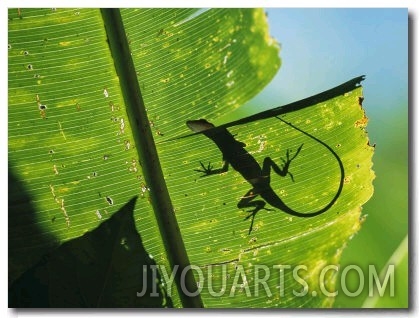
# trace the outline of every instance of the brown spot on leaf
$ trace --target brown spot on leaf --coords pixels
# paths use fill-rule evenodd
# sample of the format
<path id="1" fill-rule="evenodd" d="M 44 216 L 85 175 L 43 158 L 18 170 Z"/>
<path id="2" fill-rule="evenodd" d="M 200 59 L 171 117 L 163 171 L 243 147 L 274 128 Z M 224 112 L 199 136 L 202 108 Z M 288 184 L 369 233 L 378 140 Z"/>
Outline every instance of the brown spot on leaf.
<path id="1" fill-rule="evenodd" d="M 364 114 L 363 118 L 360 119 L 355 122 L 354 125 L 357 128 L 364 128 L 366 127 L 368 122 L 368 119 Z"/>

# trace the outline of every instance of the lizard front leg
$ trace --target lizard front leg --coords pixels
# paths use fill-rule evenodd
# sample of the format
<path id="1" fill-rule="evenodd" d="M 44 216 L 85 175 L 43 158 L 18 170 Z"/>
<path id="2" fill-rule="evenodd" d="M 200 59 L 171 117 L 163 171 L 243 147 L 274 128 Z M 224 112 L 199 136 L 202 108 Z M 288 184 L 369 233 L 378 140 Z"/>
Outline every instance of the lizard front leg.
<path id="1" fill-rule="evenodd" d="M 286 159 L 281 158 L 282 162 L 283 162 L 282 167 L 279 167 L 270 157 L 266 157 L 264 160 L 263 164 L 262 171 L 263 176 L 268 176 L 269 178 L 270 174 L 271 168 L 273 169 L 275 173 L 283 177 L 287 176 L 285 175 L 290 175 L 291 178 L 294 183 L 294 179 L 293 175 L 289 172 L 289 167 L 291 163 L 297 156 L 300 152 L 303 146 L 303 144 L 301 144 L 298 148 L 295 154 L 291 157 L 290 156 L 290 151 L 291 150 L 287 149 L 286 154 Z"/>
<path id="2" fill-rule="evenodd" d="M 220 174 L 228 171 L 229 164 L 225 159 L 222 167 L 218 169 L 213 169 L 213 167 L 210 162 L 209 164 L 208 162 L 207 168 L 200 160 L 200 164 L 202 168 L 203 169 L 194 169 L 194 171 L 202 173 L 204 173 L 201 177 L 209 176 L 211 175 Z"/>

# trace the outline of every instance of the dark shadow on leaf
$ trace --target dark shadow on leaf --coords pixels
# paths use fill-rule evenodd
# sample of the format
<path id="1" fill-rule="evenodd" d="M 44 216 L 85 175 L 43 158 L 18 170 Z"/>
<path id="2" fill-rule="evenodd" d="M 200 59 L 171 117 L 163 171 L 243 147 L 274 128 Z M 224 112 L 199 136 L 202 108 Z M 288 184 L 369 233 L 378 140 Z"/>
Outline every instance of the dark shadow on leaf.
<path id="1" fill-rule="evenodd" d="M 25 271 L 31 266 L 38 262 L 40 257 L 58 246 L 59 242 L 53 236 L 48 233 L 43 233 L 36 224 L 36 215 L 35 208 L 23 182 L 13 172 L 9 162 L 8 177 L 8 274 L 9 284 L 15 280 Z"/>
<path id="2" fill-rule="evenodd" d="M 172 307 L 172 302 L 161 287 L 161 278 L 157 271 L 154 276 L 150 266 L 157 264 L 149 256 L 142 244 L 141 238 L 136 229 L 133 216 L 134 206 L 138 197 L 134 197 L 109 219 L 103 222 L 95 229 L 80 237 L 67 242 L 43 257 L 40 262 L 31 268 L 12 284 L 9 290 L 9 307 L 22 308 L 34 307 L 73 308 L 101 308 Z M 137 294 L 143 291 L 145 285 L 145 295 L 139 298 Z"/>

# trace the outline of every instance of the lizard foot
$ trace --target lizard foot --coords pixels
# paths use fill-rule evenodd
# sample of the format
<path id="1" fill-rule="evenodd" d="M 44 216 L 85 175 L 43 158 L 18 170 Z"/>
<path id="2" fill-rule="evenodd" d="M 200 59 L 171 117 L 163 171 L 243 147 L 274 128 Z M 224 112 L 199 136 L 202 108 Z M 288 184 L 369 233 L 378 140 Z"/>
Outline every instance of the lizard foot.
<path id="1" fill-rule="evenodd" d="M 248 211 L 246 211 L 250 214 L 243 219 L 246 220 L 247 220 L 252 217 L 252 218 L 248 234 L 249 236 L 253 228 L 253 225 L 256 214 L 261 210 L 272 211 L 274 211 L 274 209 L 267 208 L 263 207 L 256 207 L 255 209 Z"/>
<path id="2" fill-rule="evenodd" d="M 212 171 L 213 167 L 210 162 L 208 163 L 207 168 L 200 160 L 200 164 L 202 168 L 203 169 L 194 169 L 194 171 L 202 173 L 204 173 L 205 174 L 200 177 L 202 177 L 207 176 L 212 174 Z"/>

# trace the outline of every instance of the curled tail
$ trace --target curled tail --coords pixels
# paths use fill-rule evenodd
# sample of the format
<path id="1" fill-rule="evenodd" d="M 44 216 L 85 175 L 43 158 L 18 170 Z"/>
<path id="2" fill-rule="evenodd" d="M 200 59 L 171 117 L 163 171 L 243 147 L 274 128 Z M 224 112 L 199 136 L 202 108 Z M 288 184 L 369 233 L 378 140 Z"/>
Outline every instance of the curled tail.
<path id="1" fill-rule="evenodd" d="M 274 116 L 278 119 L 289 126 L 297 130 L 316 141 L 328 149 L 335 158 L 339 166 L 340 172 L 340 180 L 338 188 L 336 194 L 328 204 L 322 208 L 318 210 L 313 212 L 303 213 L 296 211 L 292 209 L 282 202 L 282 206 L 275 206 L 288 214 L 295 216 L 300 217 L 311 217 L 319 215 L 325 212 L 332 207 L 340 195 L 342 191 L 344 182 L 344 177 L 345 175 L 343 163 L 335 151 L 328 145 L 319 139 L 304 131 L 290 123 L 277 116 Z M 270 199 L 266 200 L 269 204 Z M 268 197 L 271 195 L 268 193 Z M 277 196 L 274 192 L 272 193 Z"/>

